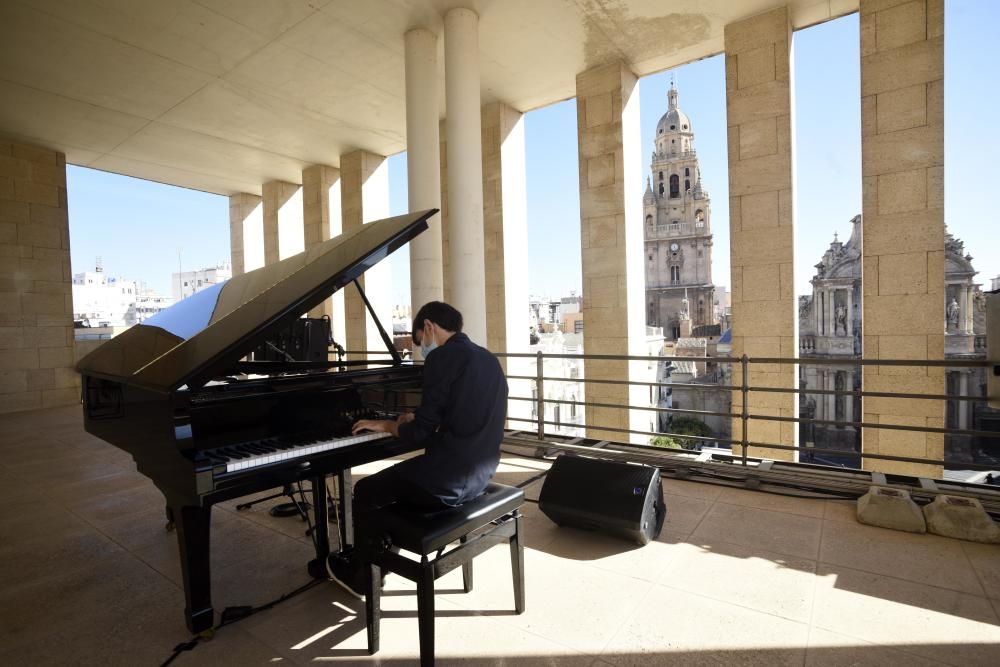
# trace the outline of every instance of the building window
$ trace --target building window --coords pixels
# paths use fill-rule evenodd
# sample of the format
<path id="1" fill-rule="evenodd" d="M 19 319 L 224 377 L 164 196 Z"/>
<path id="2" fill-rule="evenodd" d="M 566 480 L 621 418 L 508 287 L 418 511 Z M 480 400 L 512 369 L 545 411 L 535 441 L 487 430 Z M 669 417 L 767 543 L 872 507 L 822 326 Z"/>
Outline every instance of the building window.
<path id="1" fill-rule="evenodd" d="M 677 266 L 670 266 L 670 278 L 672 284 L 676 284 L 680 282 L 680 268 Z"/>
<path id="2" fill-rule="evenodd" d="M 684 172 L 685 177 L 689 177 L 690 175 L 690 169 L 687 167 L 685 167 L 685 174 Z"/>
<path id="3" fill-rule="evenodd" d="M 659 180 L 662 181 L 664 180 L 664 176 L 662 171 L 660 171 L 659 174 Z"/>
<path id="4" fill-rule="evenodd" d="M 670 176 L 670 197 L 675 198 L 679 197 L 679 176 L 675 174 Z"/>
<path id="5" fill-rule="evenodd" d="M 661 182 L 659 185 L 659 194 L 662 195 L 664 194 L 664 184 Z"/>
<path id="6" fill-rule="evenodd" d="M 685 191 L 689 191 L 690 189 L 690 181 L 686 179 L 685 182 Z"/>

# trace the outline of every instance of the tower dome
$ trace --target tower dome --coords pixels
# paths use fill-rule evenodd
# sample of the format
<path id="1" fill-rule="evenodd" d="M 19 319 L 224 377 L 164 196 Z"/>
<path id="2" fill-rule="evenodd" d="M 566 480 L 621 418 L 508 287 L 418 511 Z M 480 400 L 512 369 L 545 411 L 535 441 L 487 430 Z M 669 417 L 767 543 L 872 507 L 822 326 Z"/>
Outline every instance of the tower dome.
<path id="1" fill-rule="evenodd" d="M 679 109 L 677 104 L 678 92 L 672 83 L 668 94 L 668 111 L 662 116 L 657 125 L 656 134 L 657 138 L 664 134 L 673 133 L 693 134 L 690 121 L 687 115 Z"/>

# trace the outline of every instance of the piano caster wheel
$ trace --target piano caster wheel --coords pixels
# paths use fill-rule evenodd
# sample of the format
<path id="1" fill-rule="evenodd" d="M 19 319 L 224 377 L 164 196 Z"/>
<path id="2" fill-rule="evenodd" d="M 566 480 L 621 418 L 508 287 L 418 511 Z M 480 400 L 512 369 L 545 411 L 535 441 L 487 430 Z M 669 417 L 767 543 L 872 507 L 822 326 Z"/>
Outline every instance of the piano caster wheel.
<path id="1" fill-rule="evenodd" d="M 173 521 L 168 521 L 165 525 L 165 531 L 167 532 L 171 532 L 175 529 L 175 525 Z"/>

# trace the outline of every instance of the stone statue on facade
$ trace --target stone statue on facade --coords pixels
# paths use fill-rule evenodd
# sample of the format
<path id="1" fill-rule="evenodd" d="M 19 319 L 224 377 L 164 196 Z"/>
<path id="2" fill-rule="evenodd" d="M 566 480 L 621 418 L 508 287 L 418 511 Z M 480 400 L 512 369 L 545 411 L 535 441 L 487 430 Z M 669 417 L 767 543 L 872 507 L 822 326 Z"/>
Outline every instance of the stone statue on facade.
<path id="1" fill-rule="evenodd" d="M 950 329 L 958 329 L 959 321 L 959 305 L 954 296 L 947 306 L 946 314 L 947 328 Z"/>
<path id="2" fill-rule="evenodd" d="M 835 335 L 847 335 L 847 311 L 846 307 L 842 305 L 838 305 L 835 309 Z"/>

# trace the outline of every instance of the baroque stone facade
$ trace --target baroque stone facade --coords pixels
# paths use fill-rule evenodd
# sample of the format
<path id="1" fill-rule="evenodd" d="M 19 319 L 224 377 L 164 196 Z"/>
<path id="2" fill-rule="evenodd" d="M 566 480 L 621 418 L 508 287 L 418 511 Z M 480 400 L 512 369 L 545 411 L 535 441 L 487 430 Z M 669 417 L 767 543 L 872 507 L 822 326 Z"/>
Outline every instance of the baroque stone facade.
<path id="1" fill-rule="evenodd" d="M 673 84 L 668 93 L 668 109 L 657 124 L 654 149 L 651 160 L 651 171 L 643 201 L 647 322 L 649 326 L 663 327 L 667 341 L 691 335 L 691 328 L 715 323 L 714 288 L 712 281 L 712 239 L 710 198 L 701 181 L 699 164 L 694 144 L 694 132 L 689 118 L 678 106 L 678 93 Z"/>
<path id="2" fill-rule="evenodd" d="M 800 357 L 830 359 L 862 356 L 861 277 L 861 215 L 852 219 L 852 232 L 846 244 L 835 238 L 816 267 L 816 273 L 811 281 L 813 294 L 799 297 Z M 944 274 L 945 290 L 942 316 L 946 359 L 985 359 L 985 296 L 974 281 L 976 272 L 962 241 L 946 233 Z M 856 428 L 843 425 L 803 425 L 799 433 L 804 446 L 848 452 L 843 455 L 828 452 L 804 453 L 803 460 L 847 464 L 861 467 L 854 453 L 860 451 L 860 434 Z M 803 394 L 799 411 L 802 417 L 844 422 L 861 421 L 861 398 L 856 396 L 829 394 Z M 861 376 L 858 366 L 846 365 L 801 365 L 800 370 L 800 389 L 861 391 Z M 967 430 L 998 430 L 997 413 L 978 401 L 951 400 L 946 403 L 946 427 Z M 969 462 L 992 462 L 1000 458 L 989 440 L 949 434 L 945 438 L 945 458 Z M 958 396 L 986 396 L 984 369 L 956 369 L 946 370 L 946 393 Z M 884 354 L 885 358 L 906 355 Z"/>

